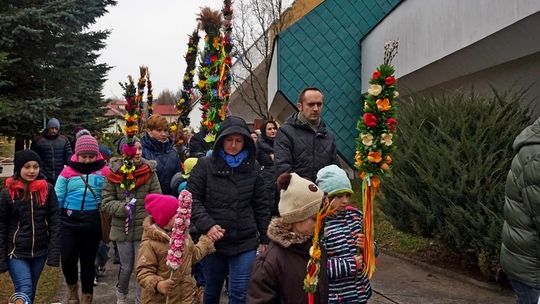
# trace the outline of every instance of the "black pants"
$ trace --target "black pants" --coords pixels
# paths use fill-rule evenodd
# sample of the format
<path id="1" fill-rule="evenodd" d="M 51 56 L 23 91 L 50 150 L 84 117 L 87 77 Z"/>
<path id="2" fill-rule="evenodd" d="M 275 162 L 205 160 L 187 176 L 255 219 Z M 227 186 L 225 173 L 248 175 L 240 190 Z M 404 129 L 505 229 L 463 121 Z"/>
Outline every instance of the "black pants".
<path id="1" fill-rule="evenodd" d="M 99 226 L 95 229 L 82 229 L 77 227 L 63 226 L 61 231 L 62 237 L 61 264 L 63 273 L 67 284 L 72 285 L 78 283 L 78 264 L 80 260 L 80 276 L 82 293 L 93 294 L 95 271 L 95 260 L 97 251 L 101 238 L 101 229 Z"/>

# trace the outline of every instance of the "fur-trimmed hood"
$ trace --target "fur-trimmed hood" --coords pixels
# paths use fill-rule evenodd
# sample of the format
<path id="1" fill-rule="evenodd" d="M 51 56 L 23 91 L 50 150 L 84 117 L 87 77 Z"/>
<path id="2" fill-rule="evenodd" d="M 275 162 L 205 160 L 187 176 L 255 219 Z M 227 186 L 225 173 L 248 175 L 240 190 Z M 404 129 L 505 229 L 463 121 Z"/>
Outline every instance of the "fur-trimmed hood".
<path id="1" fill-rule="evenodd" d="M 159 227 L 151 216 L 147 216 L 144 220 L 143 225 L 144 230 L 143 231 L 142 240 L 150 239 L 156 241 L 165 243 L 169 243 L 170 237 L 165 230 Z"/>
<path id="2" fill-rule="evenodd" d="M 282 218 L 274 218 L 269 225 L 267 233 L 268 237 L 273 241 L 286 248 L 290 247 L 292 245 L 296 245 L 303 244 L 312 237 L 308 235 L 301 235 L 290 231 L 290 225 L 283 222 Z"/>

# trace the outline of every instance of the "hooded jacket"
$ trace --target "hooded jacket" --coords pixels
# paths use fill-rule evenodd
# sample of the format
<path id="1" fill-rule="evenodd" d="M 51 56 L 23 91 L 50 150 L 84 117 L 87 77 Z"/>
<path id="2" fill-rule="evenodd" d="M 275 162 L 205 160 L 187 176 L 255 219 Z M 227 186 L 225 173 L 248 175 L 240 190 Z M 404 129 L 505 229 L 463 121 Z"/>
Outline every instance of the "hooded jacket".
<path id="1" fill-rule="evenodd" d="M 141 293 L 141 303 L 146 304 L 161 304 L 166 302 L 166 296 L 157 291 L 157 284 L 161 281 L 168 279 L 171 274 L 169 267 L 165 264 L 169 246 L 170 236 L 161 228 L 157 226 L 150 215 L 144 221 L 144 229 L 137 259 L 136 270 L 137 279 L 142 288 Z M 205 256 L 215 251 L 213 243 L 208 237 L 204 236 L 200 238 L 198 243 L 194 245 L 188 233 L 185 245 L 185 250 L 183 254 L 184 261 L 178 269 L 174 271 L 172 279 L 177 283 L 173 294 L 169 296 L 169 303 L 182 304 L 194 304 L 196 286 L 193 278 L 191 272 L 192 265 L 198 262 Z"/>
<path id="2" fill-rule="evenodd" d="M 248 288 L 247 299 L 247 304 L 286 304 L 290 303 L 301 304 L 308 304 L 308 298 L 307 294 L 303 289 L 303 282 L 306 275 L 307 264 L 310 258 L 309 251 L 312 244 L 311 237 L 307 236 L 299 235 L 290 231 L 280 218 L 274 218 L 271 223 L 268 229 L 268 235 L 271 241 L 265 252 L 258 256 L 252 267 L 252 271 Z M 320 264 L 319 282 L 315 296 L 315 304 L 328 303 L 328 283 L 326 269 L 326 257 L 324 249 Z"/>
<path id="3" fill-rule="evenodd" d="M 157 193 L 161 194 L 161 190 L 156 172 L 156 162 L 143 159 L 141 166 L 146 165 L 150 167 L 150 171 L 151 177 L 143 184 L 131 190 L 131 197 L 136 199 L 133 223 L 129 227 L 127 234 L 125 230 L 126 220 L 128 214 L 125 207 L 126 203 L 125 191 L 120 186 L 120 184 L 111 182 L 109 178 L 105 182 L 102 194 L 102 208 L 111 215 L 112 219 L 111 223 L 110 240 L 115 241 L 139 241 L 142 236 L 142 225 L 144 218 L 148 215 L 145 208 L 145 195 L 152 193 Z M 120 158 L 111 161 L 111 172 L 119 172 L 123 160 Z"/>
<path id="4" fill-rule="evenodd" d="M 161 142 L 151 137 L 146 133 L 141 137 L 142 153 L 142 157 L 148 160 L 155 160 L 157 163 L 157 173 L 163 195 L 164 193 L 169 195 L 173 193 L 170 187 L 170 182 L 174 174 L 181 171 L 180 159 L 176 150 L 174 147 L 172 140 L 169 139 L 165 142 Z"/>
<path id="5" fill-rule="evenodd" d="M 48 128 L 40 135 L 32 140 L 31 149 L 39 155 L 42 161 L 41 171 L 46 178 L 48 182 L 54 185 L 57 179 L 64 167 L 68 162 L 73 154 L 69 140 L 65 136 L 57 134 L 58 135 L 52 136 L 48 135 Z"/>
<path id="6" fill-rule="evenodd" d="M 266 194 L 265 183 L 261 175 L 260 167 L 255 160 L 255 146 L 246 124 L 240 117 L 228 117 L 221 125 L 217 137 L 212 155 L 200 159 L 189 176 L 187 190 L 191 192 L 193 198 L 192 221 L 199 232 L 205 233 L 213 226 L 217 224 L 226 230 L 224 238 L 215 243 L 217 252 L 231 256 L 247 251 L 256 249 L 260 243 L 267 244 L 266 232 L 270 218 L 270 207 Z M 223 150 L 223 141 L 226 136 L 235 133 L 244 135 L 244 148 L 249 154 L 237 168 L 231 168 L 219 154 L 219 150 Z"/>
<path id="7" fill-rule="evenodd" d="M 516 153 L 512 161 L 510 171 L 508 172 L 505 189 L 504 220 L 502 232 L 502 241 L 500 259 L 502 268 L 509 278 L 517 280 L 535 288 L 540 288 L 540 117 L 531 125 L 525 129 L 518 135 L 513 144 L 513 148 Z"/>
<path id="8" fill-rule="evenodd" d="M 306 123 L 301 121 L 298 117 L 299 113 L 293 113 L 278 131 L 274 145 L 275 157 L 276 177 L 285 172 L 294 172 L 302 177 L 315 182 L 317 172 L 322 168 L 328 165 L 335 164 L 340 166 L 336 150 L 336 145 L 334 135 L 328 131 L 322 120 L 316 132 Z"/>

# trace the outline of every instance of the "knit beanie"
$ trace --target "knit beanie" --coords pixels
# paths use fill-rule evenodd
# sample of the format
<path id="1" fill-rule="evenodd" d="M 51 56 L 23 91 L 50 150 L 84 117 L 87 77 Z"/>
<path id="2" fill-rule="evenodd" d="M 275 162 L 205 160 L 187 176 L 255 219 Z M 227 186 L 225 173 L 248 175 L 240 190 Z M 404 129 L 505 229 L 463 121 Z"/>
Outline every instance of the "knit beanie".
<path id="1" fill-rule="evenodd" d="M 78 138 L 76 142 L 75 149 L 75 153 L 76 155 L 85 154 L 93 154 L 98 155 L 99 153 L 99 147 L 97 141 L 93 136 L 89 135 L 83 135 Z"/>
<path id="2" fill-rule="evenodd" d="M 323 168 L 318 171 L 317 176 L 316 182 L 319 187 L 326 193 L 330 196 L 346 193 L 352 194 L 354 193 L 352 189 L 350 181 L 345 171 L 336 165 L 330 165 Z"/>
<path id="3" fill-rule="evenodd" d="M 277 183 L 281 190 L 280 195 L 280 199 L 278 207 L 282 221 L 289 224 L 303 221 L 315 215 L 318 211 L 321 204 L 324 193 L 312 182 L 299 176 L 295 173 L 284 173 L 278 177 Z"/>
<path id="4" fill-rule="evenodd" d="M 88 130 L 83 128 L 83 129 L 78 130 L 75 134 L 75 138 L 78 139 L 82 136 L 85 135 L 91 135 L 91 132 Z"/>
<path id="5" fill-rule="evenodd" d="M 32 150 L 20 150 L 15 153 L 14 160 L 14 168 L 13 175 L 17 177 L 19 177 L 21 172 L 22 167 L 28 162 L 30 161 L 34 161 L 38 162 L 40 167 L 41 167 L 41 160 L 38 154 Z"/>
<path id="6" fill-rule="evenodd" d="M 184 162 L 184 174 L 188 176 L 197 163 L 198 159 L 193 157 L 189 157 L 191 158 L 187 158 Z"/>
<path id="7" fill-rule="evenodd" d="M 179 206 L 178 200 L 174 197 L 169 195 L 155 194 L 148 194 L 145 198 L 145 207 L 147 211 L 152 217 L 158 226 L 162 227 L 166 226 L 169 222 L 175 215 Z"/>
<path id="8" fill-rule="evenodd" d="M 51 118 L 48 122 L 47 125 L 47 129 L 55 128 L 59 130 L 60 128 L 60 124 L 59 120 L 55 118 Z"/>

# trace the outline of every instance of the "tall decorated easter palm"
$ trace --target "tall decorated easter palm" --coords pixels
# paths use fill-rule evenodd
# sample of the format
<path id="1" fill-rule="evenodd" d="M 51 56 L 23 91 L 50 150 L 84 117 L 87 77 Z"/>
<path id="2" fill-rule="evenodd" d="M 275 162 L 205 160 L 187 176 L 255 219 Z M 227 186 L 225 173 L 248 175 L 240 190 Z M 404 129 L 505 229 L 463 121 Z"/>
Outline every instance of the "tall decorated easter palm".
<path id="1" fill-rule="evenodd" d="M 359 134 L 356 145 L 355 166 L 360 172 L 360 177 L 362 181 L 363 221 L 365 240 L 363 255 L 365 266 L 364 271 L 369 278 L 374 274 L 375 268 L 374 233 L 373 220 L 373 205 L 382 177 L 390 173 L 392 166 L 392 153 L 395 148 L 397 103 L 395 99 L 397 98 L 395 71 L 391 62 L 397 53 L 398 41 L 390 41 L 385 44 L 385 51 L 384 62 L 373 73 L 369 81 L 370 86 L 364 100 L 364 113 L 357 123 Z"/>

